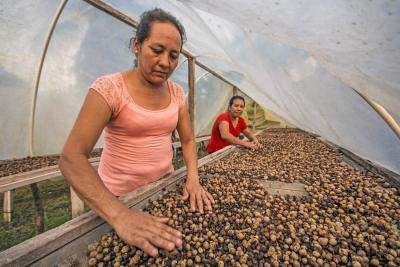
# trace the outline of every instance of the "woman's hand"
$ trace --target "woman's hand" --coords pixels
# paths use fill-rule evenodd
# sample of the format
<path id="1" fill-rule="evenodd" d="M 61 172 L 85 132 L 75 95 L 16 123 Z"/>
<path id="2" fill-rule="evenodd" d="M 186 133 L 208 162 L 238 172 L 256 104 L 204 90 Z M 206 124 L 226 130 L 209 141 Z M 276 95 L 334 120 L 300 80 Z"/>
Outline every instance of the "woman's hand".
<path id="1" fill-rule="evenodd" d="M 255 146 L 256 149 L 262 148 L 261 142 L 260 144 L 258 140 L 256 137 L 253 137 L 253 141 L 252 142 Z"/>
<path id="2" fill-rule="evenodd" d="M 170 251 L 176 248 L 181 248 L 182 244 L 181 233 L 167 225 L 168 218 L 157 217 L 143 212 L 126 209 L 121 214 L 118 221 L 113 225 L 118 234 L 124 241 L 130 245 L 134 245 L 142 250 L 149 255 L 153 257 L 157 256 L 158 252 L 157 247 Z"/>
<path id="3" fill-rule="evenodd" d="M 244 147 L 245 146 L 247 148 L 252 149 L 252 150 L 257 148 L 256 144 L 253 142 L 245 141 Z"/>
<path id="4" fill-rule="evenodd" d="M 206 210 L 210 211 L 212 210 L 212 206 L 215 202 L 211 194 L 206 191 L 200 184 L 197 177 L 197 179 L 195 179 L 187 180 L 183 190 L 183 200 L 187 200 L 189 198 L 191 210 L 194 211 L 196 210 L 196 205 L 197 203 L 197 208 L 200 213 L 204 212 L 203 206 L 203 202 L 205 203 L 206 209 Z"/>

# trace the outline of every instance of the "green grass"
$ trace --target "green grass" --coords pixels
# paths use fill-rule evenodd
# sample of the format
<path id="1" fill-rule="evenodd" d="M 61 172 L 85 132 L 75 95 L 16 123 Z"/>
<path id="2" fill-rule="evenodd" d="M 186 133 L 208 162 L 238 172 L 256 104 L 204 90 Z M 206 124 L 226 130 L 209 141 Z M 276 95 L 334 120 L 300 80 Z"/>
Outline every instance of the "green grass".
<path id="1" fill-rule="evenodd" d="M 36 215 L 33 198 L 31 191 L 30 186 L 25 186 L 14 191 L 13 200 L 13 206 L 12 219 L 10 223 L 2 221 L 0 223 L 0 252 L 10 247 L 20 243 L 36 235 L 35 221 Z M 44 209 L 44 223 L 46 231 L 62 224 L 71 218 L 69 191 L 69 184 L 64 180 L 57 181 L 45 181 L 38 184 L 41 197 Z"/>

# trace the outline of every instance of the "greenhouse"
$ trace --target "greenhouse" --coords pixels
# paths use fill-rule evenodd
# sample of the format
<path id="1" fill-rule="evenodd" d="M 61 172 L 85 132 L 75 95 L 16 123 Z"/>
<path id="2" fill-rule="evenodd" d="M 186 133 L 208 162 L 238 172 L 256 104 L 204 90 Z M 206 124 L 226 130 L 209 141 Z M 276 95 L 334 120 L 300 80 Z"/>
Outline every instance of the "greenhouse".
<path id="1" fill-rule="evenodd" d="M 0 111 L 0 184 L 2 220 L 0 227 L 0 266 L 341 266 L 400 266 L 400 2 L 391 0 L 319 1 L 232 1 L 39 0 L 17 1 L 2 0 L 0 4 Z M 135 68 L 135 59 L 130 40 L 135 37 L 141 14 L 157 7 L 176 17 L 185 28 L 186 36 L 176 67 L 169 79 L 183 88 L 198 158 L 199 181 L 215 200 L 212 211 L 202 213 L 190 211 L 188 202 L 181 200 L 182 187 L 188 173 L 183 159 L 187 160 L 185 141 L 174 132 L 171 137 L 174 172 L 127 194 L 119 195 L 119 201 L 133 210 L 142 210 L 155 216 L 169 217 L 168 225 L 182 233 L 182 247 L 171 251 L 160 249 L 155 258 L 120 236 L 104 217 L 93 211 L 80 191 L 76 192 L 58 165 L 61 153 L 91 86 L 99 77 Z M 231 145 L 213 153 L 203 151 L 210 141 L 216 118 L 227 109 L 231 96 L 244 97 L 245 105 L 242 116 L 262 148 L 252 149 Z M 100 166 L 107 134 L 105 130 L 88 156 L 88 161 L 95 170 Z"/>

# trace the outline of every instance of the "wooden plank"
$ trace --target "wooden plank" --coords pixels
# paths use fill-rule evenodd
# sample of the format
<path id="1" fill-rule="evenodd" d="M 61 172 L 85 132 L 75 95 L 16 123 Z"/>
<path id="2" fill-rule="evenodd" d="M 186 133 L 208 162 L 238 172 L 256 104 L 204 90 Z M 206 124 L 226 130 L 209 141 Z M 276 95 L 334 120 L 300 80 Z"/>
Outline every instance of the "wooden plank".
<path id="1" fill-rule="evenodd" d="M 191 123 L 191 125 L 194 135 L 195 133 L 195 62 L 196 62 L 195 58 L 189 56 L 188 61 L 188 84 L 189 88 L 188 97 L 189 111 Z"/>
<path id="2" fill-rule="evenodd" d="M 0 178 L 0 192 L 4 192 L 24 186 L 50 179 L 63 177 L 57 165 L 43 168 L 31 171 L 13 175 L 8 176 Z M 89 161 L 94 168 L 97 168 L 99 164 L 99 157 L 89 159 Z"/>
<path id="3" fill-rule="evenodd" d="M 347 150 L 343 148 L 339 147 L 338 151 L 348 158 L 350 159 L 362 167 L 362 168 L 372 172 L 377 175 L 382 176 L 388 179 L 390 183 L 398 189 L 400 190 L 400 175 L 385 168 L 379 165 L 368 160 L 366 160 Z"/>
<path id="4" fill-rule="evenodd" d="M 3 220 L 8 223 L 11 222 L 12 206 L 12 191 L 5 191 L 3 195 Z"/>
<path id="5" fill-rule="evenodd" d="M 254 100 L 253 116 L 253 131 L 257 130 L 256 129 L 256 122 L 257 108 L 257 104 Z"/>
<path id="6" fill-rule="evenodd" d="M 368 160 L 364 159 L 348 150 L 341 147 L 327 140 L 322 137 L 317 137 L 318 139 L 326 144 L 343 156 L 343 160 L 347 162 L 350 161 L 355 168 L 360 168 L 370 171 L 375 174 L 379 176 L 387 178 L 390 183 L 395 187 L 400 190 L 400 175 L 381 166 Z"/>
<path id="7" fill-rule="evenodd" d="M 305 190 L 304 184 L 297 182 L 291 183 L 287 183 L 279 181 L 259 180 L 259 183 L 266 189 L 269 194 L 274 195 L 285 195 L 302 196 L 306 196 L 308 195 L 306 191 Z"/>
<path id="8" fill-rule="evenodd" d="M 238 95 L 238 88 L 235 86 L 233 86 L 232 95 L 234 96 Z"/>
<path id="9" fill-rule="evenodd" d="M 24 186 L 39 182 L 50 179 L 59 179 L 57 178 L 64 179 L 57 165 L 55 165 L 34 170 L 22 173 L 12 175 L 0 178 L 0 193 L 4 192 Z M 94 158 L 90 158 L 89 161 L 94 168 L 98 168 L 100 157 L 96 157 Z M 209 135 L 205 136 L 200 136 L 196 138 L 196 143 L 204 141 L 211 139 Z M 179 141 L 173 143 L 174 148 L 178 148 L 182 146 Z"/>
<path id="10" fill-rule="evenodd" d="M 199 137 L 195 139 L 196 144 L 197 143 L 205 141 L 210 140 L 211 136 L 202 136 L 204 137 Z M 175 142 L 174 141 L 173 146 L 175 149 L 177 148 L 180 148 L 181 147 L 181 143 L 179 142 Z"/>
<path id="11" fill-rule="evenodd" d="M 61 262 L 75 259 L 86 263 L 86 258 L 87 245 L 91 242 L 98 239 L 102 234 L 111 229 L 109 225 L 101 218 L 91 211 L 71 220 L 60 226 L 27 240 L 20 244 L 6 250 L 0 253 L 0 266 L 24 266 L 28 265 L 41 266 L 53 266 Z M 147 205 L 148 201 L 158 197 L 175 187 L 178 182 L 182 181 L 186 173 L 186 168 L 184 167 L 179 169 L 172 174 L 155 182 L 145 186 L 125 196 L 120 197 L 121 201 L 131 208 L 140 209 Z M 228 146 L 221 150 L 202 158 L 198 162 L 199 167 L 210 162 L 217 160 L 227 155 L 237 148 L 233 146 Z"/>
<path id="12" fill-rule="evenodd" d="M 80 198 L 73 188 L 73 187 L 70 186 L 70 190 L 71 208 L 72 218 L 75 218 L 84 213 L 84 203 Z"/>

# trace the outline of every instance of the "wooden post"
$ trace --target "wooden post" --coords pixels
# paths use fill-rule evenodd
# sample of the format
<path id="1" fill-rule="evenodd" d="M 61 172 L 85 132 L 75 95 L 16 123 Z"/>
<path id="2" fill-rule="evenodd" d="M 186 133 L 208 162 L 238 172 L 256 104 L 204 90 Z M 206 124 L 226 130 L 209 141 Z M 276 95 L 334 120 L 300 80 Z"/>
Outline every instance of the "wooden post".
<path id="1" fill-rule="evenodd" d="M 189 111 L 192 129 L 195 136 L 195 130 L 195 66 L 196 62 L 195 58 L 191 57 L 188 57 L 188 80 L 189 90 L 188 97 Z"/>
<path id="2" fill-rule="evenodd" d="M 3 197 L 3 220 L 6 222 L 11 222 L 12 203 L 12 191 L 5 191 Z"/>
<path id="3" fill-rule="evenodd" d="M 238 95 L 238 88 L 235 86 L 233 86 L 233 92 L 232 90 L 233 96 Z"/>
<path id="4" fill-rule="evenodd" d="M 36 217 L 35 221 L 36 229 L 36 234 L 40 234 L 44 232 L 45 231 L 44 222 L 44 210 L 42 200 L 40 196 L 40 192 L 37 183 L 34 183 L 30 185 L 34 201 L 35 205 Z"/>
<path id="5" fill-rule="evenodd" d="M 257 130 L 256 129 L 256 122 L 257 108 L 257 104 L 254 100 L 253 118 L 253 131 Z"/>
<path id="6" fill-rule="evenodd" d="M 79 197 L 72 187 L 70 187 L 71 203 L 71 208 L 72 218 L 74 218 L 84 213 L 84 203 Z"/>

